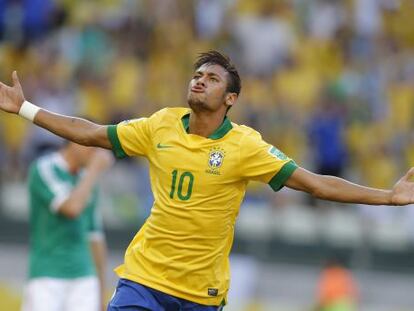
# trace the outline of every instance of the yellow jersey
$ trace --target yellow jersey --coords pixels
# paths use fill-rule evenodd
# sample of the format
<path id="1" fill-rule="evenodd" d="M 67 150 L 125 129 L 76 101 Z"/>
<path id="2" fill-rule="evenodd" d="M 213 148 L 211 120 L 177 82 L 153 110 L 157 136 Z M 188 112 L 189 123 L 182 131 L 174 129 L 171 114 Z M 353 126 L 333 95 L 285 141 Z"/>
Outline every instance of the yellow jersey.
<path id="1" fill-rule="evenodd" d="M 275 191 L 279 190 L 297 167 L 295 163 L 273 146 L 263 141 L 259 133 L 246 126 L 234 124 L 226 117 L 220 127 L 208 138 L 188 133 L 190 109 L 184 108 L 167 108 L 157 112 L 150 117 L 126 121 L 108 127 L 108 136 L 112 144 L 116 157 L 134 156 L 138 155 L 146 157 L 149 162 L 151 187 L 154 197 L 154 203 L 150 215 L 130 244 L 126 251 L 124 263 L 115 270 L 119 277 L 131 280 L 173 296 L 185 299 L 199 304 L 217 306 L 225 303 L 230 278 L 229 263 L 229 255 L 233 241 L 235 221 L 249 181 L 254 180 L 268 183 Z"/>

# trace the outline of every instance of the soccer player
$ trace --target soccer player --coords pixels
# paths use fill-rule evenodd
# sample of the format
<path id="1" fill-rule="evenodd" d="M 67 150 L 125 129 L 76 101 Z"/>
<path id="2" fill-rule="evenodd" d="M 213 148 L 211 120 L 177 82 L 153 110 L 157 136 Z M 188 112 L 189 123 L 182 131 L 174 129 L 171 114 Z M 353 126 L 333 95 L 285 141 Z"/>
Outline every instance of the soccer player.
<path id="1" fill-rule="evenodd" d="M 106 247 L 97 206 L 97 189 L 95 184 L 102 173 L 113 161 L 113 157 L 109 152 L 95 148 L 82 146 L 75 143 L 69 142 L 60 150 L 42 157 L 32 163 L 28 180 L 30 199 L 30 241 L 29 280 L 26 287 L 22 309 L 24 311 L 51 311 L 72 310 L 99 311 L 103 310 L 104 277 L 106 258 Z"/>
<path id="2" fill-rule="evenodd" d="M 59 115 L 42 109 L 25 100 L 16 72 L 12 74 L 14 86 L 0 85 L 0 108 L 8 112 L 18 114 L 53 133 L 80 144 L 112 149 L 118 157 L 133 156 L 144 156 L 149 160 L 151 185 L 154 196 L 154 203 L 150 216 L 127 248 L 124 264 L 115 269 L 120 278 L 115 294 L 108 306 L 108 310 L 130 310 L 207 311 L 220 310 L 225 303 L 230 279 L 228 258 L 233 240 L 235 221 L 249 180 L 256 180 L 269 184 L 276 192 L 284 186 L 309 193 L 318 198 L 335 201 L 377 205 L 404 205 L 414 202 L 414 183 L 408 180 L 414 175 L 414 168 L 400 179 L 391 190 L 382 190 L 361 186 L 336 177 L 314 174 L 299 166 L 275 147 L 265 142 L 254 129 L 232 123 L 226 115 L 228 110 L 236 104 L 241 88 L 241 82 L 237 71 L 228 58 L 215 50 L 201 54 L 194 66 L 195 72 L 189 84 L 187 101 L 190 108 L 169 108 L 163 109 L 148 117 L 123 122 L 117 125 L 98 125 L 81 119 Z"/>
<path id="3" fill-rule="evenodd" d="M 358 292 L 357 285 L 351 273 L 338 259 L 333 257 L 329 259 L 322 271 L 318 283 L 317 304 L 315 307 L 315 311 L 353 311 L 357 310 Z"/>

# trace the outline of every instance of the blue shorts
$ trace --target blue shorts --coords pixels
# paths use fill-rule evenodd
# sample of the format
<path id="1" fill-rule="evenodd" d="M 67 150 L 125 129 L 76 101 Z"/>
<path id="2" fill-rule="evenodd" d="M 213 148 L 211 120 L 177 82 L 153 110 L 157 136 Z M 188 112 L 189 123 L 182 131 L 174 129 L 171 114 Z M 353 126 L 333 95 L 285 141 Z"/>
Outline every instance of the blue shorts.
<path id="1" fill-rule="evenodd" d="M 117 286 L 115 293 L 108 305 L 107 311 L 220 311 L 224 308 L 220 306 L 208 306 L 199 304 L 169 295 L 129 280 L 124 279 L 120 279 Z"/>

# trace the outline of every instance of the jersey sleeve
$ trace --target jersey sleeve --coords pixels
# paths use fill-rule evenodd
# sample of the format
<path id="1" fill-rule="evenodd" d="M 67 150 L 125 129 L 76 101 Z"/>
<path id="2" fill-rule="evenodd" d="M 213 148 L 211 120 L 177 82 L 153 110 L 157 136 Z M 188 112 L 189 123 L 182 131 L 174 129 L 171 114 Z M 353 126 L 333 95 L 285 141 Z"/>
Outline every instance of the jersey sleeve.
<path id="1" fill-rule="evenodd" d="M 248 135 L 241 141 L 241 171 L 242 177 L 248 180 L 253 180 L 269 184 L 274 191 L 279 191 L 297 167 L 296 163 L 285 155 L 275 147 L 269 144 L 262 139 L 259 133 L 255 132 Z"/>
<path id="2" fill-rule="evenodd" d="M 151 128 L 150 124 L 151 122 L 150 118 L 140 118 L 131 120 L 124 121 L 116 125 L 112 125 L 108 126 L 108 136 L 111 142 L 113 151 L 116 157 L 123 158 L 128 156 L 147 155 L 151 144 Z"/>
<path id="3" fill-rule="evenodd" d="M 87 230 L 89 233 L 89 238 L 92 239 L 101 239 L 103 236 L 102 215 L 101 216 L 100 210 L 98 206 L 98 190 L 96 187 L 93 192 L 89 203 L 88 206 L 85 211 L 87 224 Z"/>
<path id="4" fill-rule="evenodd" d="M 49 162 L 42 159 L 34 164 L 30 171 L 29 180 L 29 188 L 32 198 L 41 203 L 41 205 L 47 206 L 53 213 L 57 212 L 61 205 L 69 196 L 72 190 L 72 185 L 60 179 L 56 174 L 53 167 Z"/>

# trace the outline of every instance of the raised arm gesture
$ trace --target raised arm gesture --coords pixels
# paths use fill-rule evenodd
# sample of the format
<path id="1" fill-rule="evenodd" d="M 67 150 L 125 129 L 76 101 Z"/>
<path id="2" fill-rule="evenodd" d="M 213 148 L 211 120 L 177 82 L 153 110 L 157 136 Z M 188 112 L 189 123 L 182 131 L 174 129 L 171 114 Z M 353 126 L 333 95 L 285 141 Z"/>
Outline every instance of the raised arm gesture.
<path id="1" fill-rule="evenodd" d="M 414 168 L 412 168 L 395 184 L 391 190 L 386 190 L 367 187 L 359 185 L 338 177 L 316 174 L 308 171 L 302 168 L 298 168 L 290 177 L 284 185 L 294 189 L 307 192 L 315 197 L 326 200 L 348 203 L 355 203 L 375 205 L 405 205 L 414 203 L 414 181 L 411 180 L 414 176 Z"/>
<path id="2" fill-rule="evenodd" d="M 391 205 L 405 205 L 414 203 L 414 183 L 413 179 L 414 175 L 414 168 L 411 168 L 394 186 L 392 190 L 391 199 Z"/>
<path id="3" fill-rule="evenodd" d="M 14 71 L 12 75 L 13 86 L 8 86 L 0 81 L 0 109 L 6 112 L 18 114 L 39 126 L 44 128 L 57 135 L 82 145 L 99 147 L 111 149 L 112 147 L 107 135 L 107 126 L 97 124 L 83 119 L 56 114 L 40 108 L 27 101 L 24 96 L 23 90 L 19 81 L 16 71 Z"/>
<path id="4" fill-rule="evenodd" d="M 7 112 L 12 113 L 18 114 L 20 109 L 22 105 L 25 100 L 22 88 L 19 81 L 16 70 L 12 74 L 12 78 L 13 86 L 8 86 L 5 84 L 0 82 L 0 109 Z"/>

